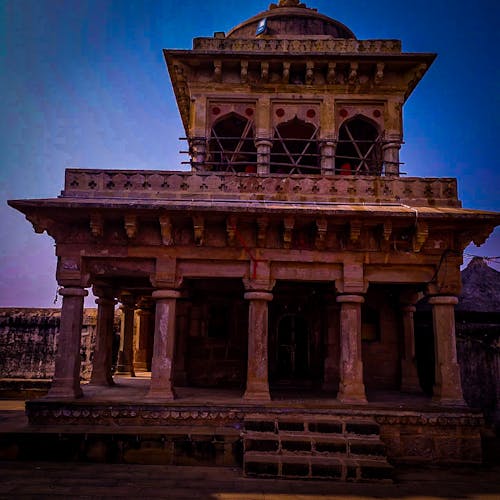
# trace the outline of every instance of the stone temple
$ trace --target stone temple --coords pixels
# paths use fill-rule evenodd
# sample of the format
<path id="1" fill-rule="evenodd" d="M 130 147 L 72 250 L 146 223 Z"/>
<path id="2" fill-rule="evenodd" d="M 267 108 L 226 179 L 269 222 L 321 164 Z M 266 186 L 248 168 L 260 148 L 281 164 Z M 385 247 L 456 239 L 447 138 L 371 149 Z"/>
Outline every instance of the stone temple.
<path id="1" fill-rule="evenodd" d="M 8 203 L 25 214 L 37 233 L 46 232 L 55 239 L 62 309 L 59 344 L 52 387 L 46 397 L 26 404 L 31 424 L 95 424 L 104 434 L 106 426 L 143 426 L 150 437 L 157 434 L 163 462 L 178 463 L 186 447 L 178 447 L 188 425 L 193 457 L 202 442 L 215 463 L 244 465 L 244 473 L 293 477 L 326 477 L 359 480 L 382 476 L 389 460 L 479 461 L 481 415 L 464 405 L 455 341 L 454 307 L 461 289 L 460 270 L 463 249 L 472 241 L 481 245 L 500 221 L 499 213 L 462 209 L 455 178 L 404 177 L 398 157 L 403 138 L 402 107 L 436 57 L 431 53 L 403 53 L 400 40 L 359 40 L 348 27 L 294 0 L 282 1 L 225 33 L 194 39 L 192 50 L 164 50 L 164 54 L 186 134 L 190 171 L 101 170 L 67 169 L 63 193 L 55 199 L 15 200 Z M 420 389 L 413 320 L 415 304 L 425 296 L 432 309 L 434 339 L 433 394 L 425 396 Z M 80 385 L 80 350 L 83 301 L 90 286 L 98 299 L 97 336 L 89 384 Z M 112 337 L 115 302 L 122 303 L 123 317 L 117 372 L 112 373 Z"/>

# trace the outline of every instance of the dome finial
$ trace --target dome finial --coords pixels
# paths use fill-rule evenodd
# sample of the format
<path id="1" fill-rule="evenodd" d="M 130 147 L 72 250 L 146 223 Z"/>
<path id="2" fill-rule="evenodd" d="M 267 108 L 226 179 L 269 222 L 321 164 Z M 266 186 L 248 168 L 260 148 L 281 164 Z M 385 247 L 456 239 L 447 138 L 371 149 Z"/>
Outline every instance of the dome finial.
<path id="1" fill-rule="evenodd" d="M 306 7 L 305 4 L 301 3 L 300 0 L 279 0 L 279 1 L 278 5 L 274 4 L 270 4 L 270 8 L 289 7 L 299 7 L 303 8 Z"/>

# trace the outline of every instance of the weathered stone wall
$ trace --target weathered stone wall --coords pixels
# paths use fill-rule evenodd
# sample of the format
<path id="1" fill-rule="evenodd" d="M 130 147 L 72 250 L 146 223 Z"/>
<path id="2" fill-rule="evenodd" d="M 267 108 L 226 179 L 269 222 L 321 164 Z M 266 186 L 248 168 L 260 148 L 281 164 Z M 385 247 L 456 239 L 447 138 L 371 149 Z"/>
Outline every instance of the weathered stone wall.
<path id="1" fill-rule="evenodd" d="M 457 325 L 457 354 L 461 369 L 462 385 L 465 399 L 470 406 L 481 408 L 485 414 L 486 419 L 500 425 L 500 322 L 494 324 L 483 322 L 468 322 L 458 320 Z"/>
<path id="2" fill-rule="evenodd" d="M 60 309 L 0 308 L 0 378 L 41 379 L 53 378 L 54 366 L 59 330 L 60 318 Z M 92 351 L 95 339 L 96 309 L 85 309 L 83 322 L 81 351 L 82 361 L 81 375 L 84 380 L 90 377 Z"/>

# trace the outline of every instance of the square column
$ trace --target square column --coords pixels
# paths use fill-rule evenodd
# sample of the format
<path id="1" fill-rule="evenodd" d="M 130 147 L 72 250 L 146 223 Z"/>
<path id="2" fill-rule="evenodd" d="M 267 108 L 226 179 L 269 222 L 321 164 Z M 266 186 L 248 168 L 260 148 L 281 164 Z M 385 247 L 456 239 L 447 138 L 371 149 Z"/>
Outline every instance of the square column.
<path id="1" fill-rule="evenodd" d="M 420 385 L 417 369 L 415 354 L 414 314 L 416 310 L 415 306 L 411 305 L 403 305 L 401 309 L 402 315 L 404 342 L 404 348 L 403 357 L 401 361 L 401 392 L 420 393 L 422 392 Z"/>
<path id="2" fill-rule="evenodd" d="M 366 403 L 366 399 L 365 388 L 363 380 L 363 370 L 361 346 L 361 305 L 364 301 L 364 297 L 360 295 L 338 295 L 337 302 L 341 304 L 340 315 L 340 376 L 339 391 L 337 397 L 340 402 L 355 403 Z"/>
<path id="3" fill-rule="evenodd" d="M 175 350 L 176 318 L 176 301 L 182 294 L 176 290 L 157 290 L 152 293 L 152 298 L 156 300 L 155 326 L 151 381 L 150 389 L 146 399 L 157 401 L 169 401 L 175 399 L 175 395 L 172 382 L 174 354 Z"/>
<path id="4" fill-rule="evenodd" d="M 429 298 L 429 302 L 432 306 L 435 356 L 435 383 L 433 391 L 433 398 L 441 404 L 450 405 L 465 405 L 463 397 L 460 372 L 460 368 L 457 359 L 455 328 L 455 316 L 454 307 L 458 301 L 457 297 L 453 296 L 437 296 Z"/>
<path id="5" fill-rule="evenodd" d="M 244 298 L 249 301 L 248 349 L 247 381 L 246 385 L 246 389 L 243 399 L 250 401 L 270 401 L 268 374 L 268 302 L 273 299 L 273 295 L 269 292 L 257 291 L 252 291 L 244 293 Z"/>
<path id="6" fill-rule="evenodd" d="M 152 311 L 145 302 L 140 304 L 140 308 L 137 312 L 137 318 L 138 322 L 137 327 L 137 334 L 134 351 L 134 372 L 144 372 L 148 371 L 148 355 L 150 344 L 149 336 L 152 318 Z"/>
<path id="7" fill-rule="evenodd" d="M 339 381 L 339 352 L 340 348 L 339 341 L 340 331 L 339 333 L 340 319 L 340 305 L 334 302 L 334 297 L 330 295 L 326 297 L 328 301 L 326 306 L 327 316 L 327 336 L 325 346 L 324 369 L 324 374 L 322 387 L 323 391 L 332 392 L 337 389 Z"/>
<path id="8" fill-rule="evenodd" d="M 114 383 L 111 371 L 112 367 L 112 354 L 115 301 L 110 290 L 101 290 L 96 288 L 93 293 L 99 297 L 96 301 L 98 306 L 97 317 L 96 341 L 92 361 L 92 374 L 89 384 L 100 386 L 112 386 Z"/>
<path id="9" fill-rule="evenodd" d="M 51 387 L 46 397 L 55 398 L 73 399 L 84 396 L 80 386 L 80 371 L 81 359 L 80 352 L 84 297 L 89 294 L 84 288 L 70 287 L 65 287 L 58 291 L 63 298 L 62 303 L 59 337 L 55 362 L 55 371 Z"/>
<path id="10" fill-rule="evenodd" d="M 120 297 L 122 314 L 121 322 L 120 341 L 116 374 L 124 375 L 135 376 L 133 364 L 133 348 L 134 326 L 135 299 L 130 295 L 124 295 Z"/>

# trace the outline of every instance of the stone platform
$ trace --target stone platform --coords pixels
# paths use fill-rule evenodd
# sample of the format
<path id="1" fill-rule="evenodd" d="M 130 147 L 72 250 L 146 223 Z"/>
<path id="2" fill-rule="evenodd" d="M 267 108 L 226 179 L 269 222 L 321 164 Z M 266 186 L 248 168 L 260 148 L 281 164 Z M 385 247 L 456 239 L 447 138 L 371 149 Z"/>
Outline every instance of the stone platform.
<path id="1" fill-rule="evenodd" d="M 260 404 L 248 403 L 242 399 L 242 391 L 236 390 L 177 388 L 177 400 L 164 403 L 143 402 L 150 383 L 146 376 L 136 378 L 116 377 L 117 386 L 106 388 L 83 386 L 84 398 L 68 401 L 43 398 L 26 402 L 27 423 L 12 422 L 0 426 L 0 460 L 66 460 L 98 462 L 185 465 L 217 465 L 242 467 L 244 461 L 245 421 L 275 422 L 277 430 L 280 421 L 297 422 L 303 432 L 285 439 L 277 435 L 276 442 L 280 443 L 271 460 L 281 464 L 283 457 L 302 453 L 311 470 L 318 460 L 339 461 L 341 451 L 330 443 L 345 442 L 343 453 L 351 453 L 351 445 L 364 437 L 348 434 L 356 422 L 372 422 L 378 431 L 367 438 L 378 441 L 374 447 L 364 446 L 364 452 L 354 452 L 355 460 L 365 461 L 381 455 L 381 446 L 390 463 L 480 463 L 482 459 L 480 431 L 484 425 L 482 413 L 465 408 L 448 408 L 435 405 L 429 398 L 390 392 L 368 394 L 369 403 L 361 405 L 344 404 L 329 396 L 309 391 L 281 390 L 272 392 L 273 401 Z M 341 430 L 333 432 L 321 428 L 320 422 L 336 422 Z M 290 449 L 286 443 L 310 443 L 307 449 Z"/>

